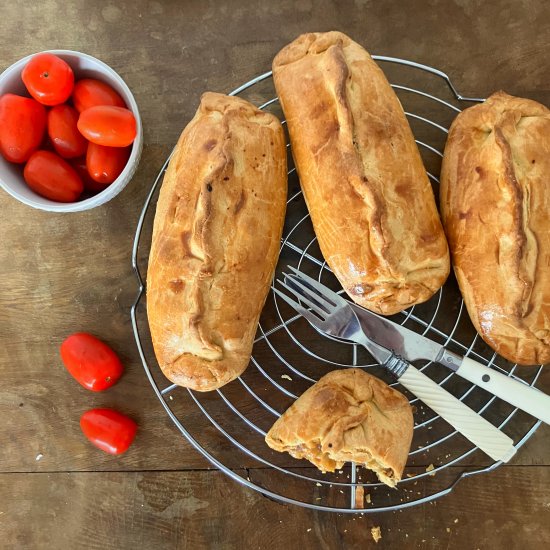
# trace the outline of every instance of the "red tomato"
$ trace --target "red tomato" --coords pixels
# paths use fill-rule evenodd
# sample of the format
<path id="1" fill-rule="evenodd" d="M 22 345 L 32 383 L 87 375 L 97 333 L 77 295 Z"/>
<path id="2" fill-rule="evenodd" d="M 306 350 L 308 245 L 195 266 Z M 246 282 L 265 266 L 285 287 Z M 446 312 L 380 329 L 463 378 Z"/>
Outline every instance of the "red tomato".
<path id="1" fill-rule="evenodd" d="M 136 423 L 128 417 L 118 412 L 111 409 L 102 409 L 98 408 L 89 410 L 83 414 L 80 420 L 81 429 L 84 434 L 92 444 L 109 454 L 118 455 L 124 453 L 129 447 L 134 439 L 137 429 Z"/>
<path id="2" fill-rule="evenodd" d="M 136 121 L 134 116 L 130 110 L 124 108 L 111 106 L 96 106 L 81 112 L 78 122 L 78 128 L 85 138 L 94 143 L 101 145 L 112 147 L 125 147 L 131 144 L 136 136 Z"/>
<path id="3" fill-rule="evenodd" d="M 114 351 L 106 344 L 92 335 L 85 333 L 75 333 L 65 339 L 61 345 L 60 350 L 62 360 L 69 373 L 85 388 L 94 391 L 103 391 L 115 384 L 123 373 L 122 363 Z"/>
<path id="4" fill-rule="evenodd" d="M 24 168 L 23 175 L 26 182 L 35 192 L 51 200 L 59 202 L 75 202 L 83 191 L 83 183 L 73 167 L 60 157 L 54 153 L 48 151 L 40 150 L 32 154 Z"/>
<path id="5" fill-rule="evenodd" d="M 87 141 L 78 130 L 77 125 L 79 114 L 74 108 L 65 104 L 55 106 L 48 111 L 48 133 L 51 140 L 57 153 L 64 158 L 74 158 L 82 155 L 86 152 L 87 146 Z"/>
<path id="6" fill-rule="evenodd" d="M 108 184 L 99 183 L 92 179 L 88 171 L 86 164 L 86 155 L 77 159 L 73 159 L 71 162 L 72 166 L 74 167 L 81 179 L 84 185 L 85 192 L 94 194 L 98 192 L 103 191 L 108 185 Z"/>
<path id="7" fill-rule="evenodd" d="M 130 154 L 130 148 L 110 147 L 90 143 L 88 147 L 86 159 L 86 164 L 88 172 L 91 178 L 99 184 L 102 184 L 104 188 L 118 177 L 126 165 Z"/>
<path id="8" fill-rule="evenodd" d="M 91 107 L 98 106 L 115 106 L 125 108 L 126 104 L 120 95 L 109 85 L 101 81 L 94 79 L 82 79 L 75 83 L 72 97 L 74 105 L 77 111 L 81 112 Z"/>
<path id="9" fill-rule="evenodd" d="M 0 99 L 0 152 L 8 162 L 21 163 L 25 162 L 40 145 L 43 138 L 46 125 L 46 110 L 41 104 L 32 99 L 10 94 L 5 94 Z"/>
<path id="10" fill-rule="evenodd" d="M 50 53 L 42 53 L 33 56 L 24 68 L 21 74 L 22 79 L 31 96 L 44 105 L 53 106 L 64 102 L 68 99 L 72 92 L 74 84 L 74 75 L 70 66 L 62 59 Z"/>

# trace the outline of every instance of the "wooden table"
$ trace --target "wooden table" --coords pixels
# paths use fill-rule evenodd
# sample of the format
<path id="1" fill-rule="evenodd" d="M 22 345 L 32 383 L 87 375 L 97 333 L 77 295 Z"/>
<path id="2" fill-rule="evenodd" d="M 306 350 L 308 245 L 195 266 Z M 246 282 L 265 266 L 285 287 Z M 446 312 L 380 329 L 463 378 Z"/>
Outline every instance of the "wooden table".
<path id="1" fill-rule="evenodd" d="M 438 501 L 398 512 L 360 516 L 329 514 L 279 504 L 240 486 L 213 468 L 179 436 L 145 378 L 132 335 L 129 311 L 137 289 L 130 262 L 131 243 L 139 213 L 150 185 L 184 125 L 190 120 L 203 90 L 228 91 L 269 68 L 271 59 L 282 46 L 304 31 L 341 29 L 373 52 L 416 60 L 446 70 L 464 95 L 485 96 L 498 88 L 550 104 L 547 52 L 550 41 L 550 10 L 541 0 L 478 4 L 472 1 L 388 3 L 367 1 L 292 1 L 251 3 L 243 1 L 178 2 L 136 0 L 132 2 L 21 2 L 4 4 L 0 21 L 0 69 L 32 52 L 54 48 L 78 49 L 104 60 L 124 77 L 140 106 L 145 132 L 145 145 L 140 167 L 130 185 L 111 203 L 82 214 L 58 215 L 32 210 L 1 192 L 0 307 L 1 390 L 0 395 L 0 539 L 4 548 L 354 548 L 374 546 L 369 529 L 376 524 L 382 530 L 381 548 L 548 548 L 550 544 L 550 429 L 543 425 L 510 464 L 491 473 L 461 481 L 454 492 Z M 91 331 L 111 344 L 125 361 L 126 375 L 111 391 L 95 395 L 76 385 L 61 365 L 58 349 L 63 337 L 77 330 Z M 81 412 L 95 406 L 113 406 L 132 415 L 141 425 L 138 439 L 127 454 L 115 459 L 96 450 L 82 438 L 78 422 Z M 542 385 L 550 391 L 547 374 Z"/>

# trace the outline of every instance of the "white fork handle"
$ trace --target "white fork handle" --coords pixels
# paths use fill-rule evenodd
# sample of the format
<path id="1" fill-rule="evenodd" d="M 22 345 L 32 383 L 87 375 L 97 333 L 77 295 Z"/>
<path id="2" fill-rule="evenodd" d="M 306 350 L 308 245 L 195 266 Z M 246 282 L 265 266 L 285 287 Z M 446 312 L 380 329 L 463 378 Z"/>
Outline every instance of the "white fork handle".
<path id="1" fill-rule="evenodd" d="M 550 425 L 550 396 L 549 396 L 537 389 L 522 383 L 481 364 L 467 357 L 463 357 L 461 365 L 455 373 L 476 385 L 484 389 L 503 400 L 543 421 Z"/>
<path id="2" fill-rule="evenodd" d="M 409 365 L 405 371 L 399 378 L 399 382 L 426 404 L 458 431 L 496 461 L 508 462 L 516 452 L 513 440 L 481 416 L 441 387 L 413 366 Z"/>

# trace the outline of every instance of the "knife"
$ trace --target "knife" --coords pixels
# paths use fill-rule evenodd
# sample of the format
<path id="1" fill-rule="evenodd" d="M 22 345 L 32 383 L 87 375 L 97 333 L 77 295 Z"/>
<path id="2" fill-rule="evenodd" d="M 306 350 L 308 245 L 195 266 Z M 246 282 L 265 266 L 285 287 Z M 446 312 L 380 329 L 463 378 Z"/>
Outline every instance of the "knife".
<path id="1" fill-rule="evenodd" d="M 458 375 L 501 399 L 541 420 L 550 425 L 550 397 L 539 390 L 525 383 L 507 376 L 468 357 L 463 357 L 448 350 L 443 346 L 398 324 L 371 312 L 354 303 L 349 302 L 358 318 L 362 329 L 368 337 L 373 339 L 380 345 L 392 350 L 398 355 L 410 361 L 421 359 L 436 362 L 447 367 Z"/>

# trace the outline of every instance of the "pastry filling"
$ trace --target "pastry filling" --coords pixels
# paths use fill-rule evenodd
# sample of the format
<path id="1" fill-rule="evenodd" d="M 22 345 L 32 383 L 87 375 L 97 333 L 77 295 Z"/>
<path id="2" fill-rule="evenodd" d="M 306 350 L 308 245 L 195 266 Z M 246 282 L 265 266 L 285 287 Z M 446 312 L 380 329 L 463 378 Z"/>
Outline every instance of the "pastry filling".
<path id="1" fill-rule="evenodd" d="M 292 446 L 285 446 L 279 450 L 287 452 L 295 458 L 308 460 L 318 468 L 324 472 L 333 472 L 337 469 L 342 468 L 345 463 L 352 461 L 374 472 L 380 481 L 391 487 L 395 487 L 399 479 L 395 474 L 394 470 L 372 455 L 368 450 L 364 449 L 358 450 L 354 453 L 344 452 L 333 452 L 330 450 L 331 444 L 327 445 L 329 451 L 323 451 L 320 441 L 311 441 L 308 445 L 304 444 Z"/>

